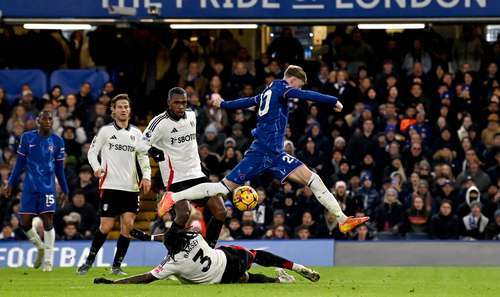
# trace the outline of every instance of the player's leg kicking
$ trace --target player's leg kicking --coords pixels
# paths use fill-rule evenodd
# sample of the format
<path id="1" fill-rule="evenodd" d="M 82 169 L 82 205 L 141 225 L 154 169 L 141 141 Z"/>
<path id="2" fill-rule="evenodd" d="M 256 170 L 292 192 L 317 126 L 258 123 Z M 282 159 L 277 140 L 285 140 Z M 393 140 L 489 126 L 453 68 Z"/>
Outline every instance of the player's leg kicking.
<path id="1" fill-rule="evenodd" d="M 209 210 L 212 216 L 207 223 L 207 230 L 205 238 L 208 243 L 211 247 L 215 247 L 227 214 L 223 199 L 218 195 L 210 197 L 203 201 L 204 206 Z M 190 211 L 189 202 L 182 200 L 186 203 L 176 203 L 173 208 L 175 213 L 175 218 L 168 232 L 177 232 L 185 228 L 190 216 Z M 208 181 L 209 180 L 205 177 L 183 181 L 170 185 L 170 189 L 174 192 L 179 192 L 185 189 L 188 189 L 194 186 Z M 163 216 L 164 212 L 159 212 L 159 216 Z"/>
<path id="2" fill-rule="evenodd" d="M 192 200 L 201 199 L 207 196 L 212 196 L 220 194 L 226 195 L 247 181 L 269 169 L 276 177 L 281 179 L 282 181 L 287 178 L 305 186 L 309 186 L 317 199 L 323 206 L 336 215 L 340 228 L 341 232 L 348 232 L 364 222 L 368 221 L 369 217 L 355 218 L 345 216 L 340 206 L 334 196 L 326 187 L 320 177 L 309 169 L 304 164 L 294 157 L 285 153 L 278 156 L 268 156 L 262 153 L 253 151 L 249 151 L 241 162 L 219 183 L 204 183 L 180 192 L 175 193 L 167 192 L 158 205 L 158 211 L 160 215 L 171 209 L 176 202 L 182 200 Z"/>

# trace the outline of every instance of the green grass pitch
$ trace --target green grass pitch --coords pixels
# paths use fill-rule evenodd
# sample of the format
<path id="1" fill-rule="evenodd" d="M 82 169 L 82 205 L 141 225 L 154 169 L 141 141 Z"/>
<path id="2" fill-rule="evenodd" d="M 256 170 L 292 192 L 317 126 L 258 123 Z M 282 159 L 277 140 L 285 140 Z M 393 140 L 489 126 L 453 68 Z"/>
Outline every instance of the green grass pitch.
<path id="1" fill-rule="evenodd" d="M 451 296 L 455 297 L 462 296 L 500 296 L 500 269 L 488 267 L 337 267 L 332 268 L 318 267 L 317 269 L 321 274 L 321 281 L 312 283 L 291 272 L 298 279 L 296 284 L 262 284 L 208 285 L 182 285 L 174 281 L 160 281 L 147 285 L 92 285 L 93 277 L 110 276 L 105 268 L 94 268 L 85 276 L 76 275 L 74 268 L 56 268 L 52 273 L 44 273 L 38 270 L 28 269 L 0 269 L 0 297 L 7 297 L 51 297 L 68 296 L 72 297 L 89 296 L 95 297 L 160 296 L 187 297 L 191 296 L 210 297 L 223 297 L 227 296 L 242 297 L 282 297 L 293 296 L 310 297 L 381 296 L 385 297 L 392 296 Z M 150 269 L 146 267 L 125 268 L 129 274 L 138 274 Z M 274 270 L 261 268 L 251 269 L 269 274 L 274 274 Z"/>

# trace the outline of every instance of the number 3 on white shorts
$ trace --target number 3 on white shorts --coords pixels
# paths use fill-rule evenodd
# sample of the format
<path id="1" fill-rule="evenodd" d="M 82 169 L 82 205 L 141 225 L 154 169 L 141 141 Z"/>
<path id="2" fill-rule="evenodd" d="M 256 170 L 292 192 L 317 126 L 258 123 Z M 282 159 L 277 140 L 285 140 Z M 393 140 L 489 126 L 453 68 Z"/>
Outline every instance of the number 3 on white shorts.
<path id="1" fill-rule="evenodd" d="M 261 117 L 268 113 L 271 99 L 272 95 L 272 91 L 270 90 L 268 90 L 262 94 L 261 95 L 261 100 L 259 109 L 258 113 L 259 117 Z"/>
<path id="2" fill-rule="evenodd" d="M 54 195 L 52 194 L 47 194 L 45 195 L 46 201 L 46 206 L 48 207 L 55 203 Z"/>

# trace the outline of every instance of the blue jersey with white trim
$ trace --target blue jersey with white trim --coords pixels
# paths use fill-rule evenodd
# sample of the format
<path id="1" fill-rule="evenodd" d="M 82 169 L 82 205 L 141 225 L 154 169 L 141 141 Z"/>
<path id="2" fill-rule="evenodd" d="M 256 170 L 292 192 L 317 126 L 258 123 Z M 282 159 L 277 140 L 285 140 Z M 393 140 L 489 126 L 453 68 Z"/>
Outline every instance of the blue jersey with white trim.
<path id="1" fill-rule="evenodd" d="M 24 191 L 43 193 L 55 193 L 56 163 L 64 161 L 65 156 L 64 143 L 63 139 L 55 134 L 51 134 L 47 137 L 43 137 L 35 130 L 23 133 L 18 149 L 17 153 L 26 158 L 26 174 L 24 182 Z M 13 172 L 11 178 L 11 182 L 18 179 L 20 172 Z"/>
<path id="2" fill-rule="evenodd" d="M 287 101 L 288 101 L 285 95 L 289 88 L 285 80 L 275 80 L 268 86 L 264 90 L 257 98 L 258 108 L 258 116 L 256 128 L 251 131 L 255 139 L 254 144 L 259 148 L 265 148 L 274 152 L 278 153 L 283 151 L 284 142 L 289 113 Z"/>
<path id="3" fill-rule="evenodd" d="M 254 106 L 258 106 L 258 110 L 257 127 L 251 131 L 255 139 L 250 149 L 261 150 L 274 153 L 281 153 L 283 150 L 285 135 L 289 112 L 287 101 L 292 98 L 335 105 L 338 100 L 336 97 L 323 94 L 317 92 L 290 87 L 285 80 L 275 80 L 260 94 L 256 96 L 247 98 L 242 98 L 230 101 L 223 101 L 220 108 L 233 109 L 248 108 Z"/>

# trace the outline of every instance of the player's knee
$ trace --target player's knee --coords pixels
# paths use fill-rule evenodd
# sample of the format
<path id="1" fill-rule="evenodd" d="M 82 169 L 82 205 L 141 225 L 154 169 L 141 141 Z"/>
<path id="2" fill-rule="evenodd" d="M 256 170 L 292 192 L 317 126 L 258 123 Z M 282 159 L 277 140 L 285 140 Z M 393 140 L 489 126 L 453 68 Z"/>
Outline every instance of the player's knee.
<path id="1" fill-rule="evenodd" d="M 47 231 L 51 231 L 49 230 L 53 229 L 53 223 L 51 222 L 44 222 L 44 230 Z"/>
<path id="2" fill-rule="evenodd" d="M 189 219 L 190 215 L 190 211 L 188 210 L 184 210 L 182 211 L 176 212 L 176 216 L 175 221 L 179 226 L 185 226 Z"/>
<path id="3" fill-rule="evenodd" d="M 223 208 L 217 208 L 215 212 L 213 215 L 215 218 L 216 219 L 220 221 L 224 221 L 225 220 L 227 215 L 227 211 L 225 207 L 221 207 Z"/>
<path id="4" fill-rule="evenodd" d="M 112 224 L 101 224 L 99 228 L 99 230 L 100 230 L 102 234 L 107 234 L 112 230 L 113 226 Z"/>

